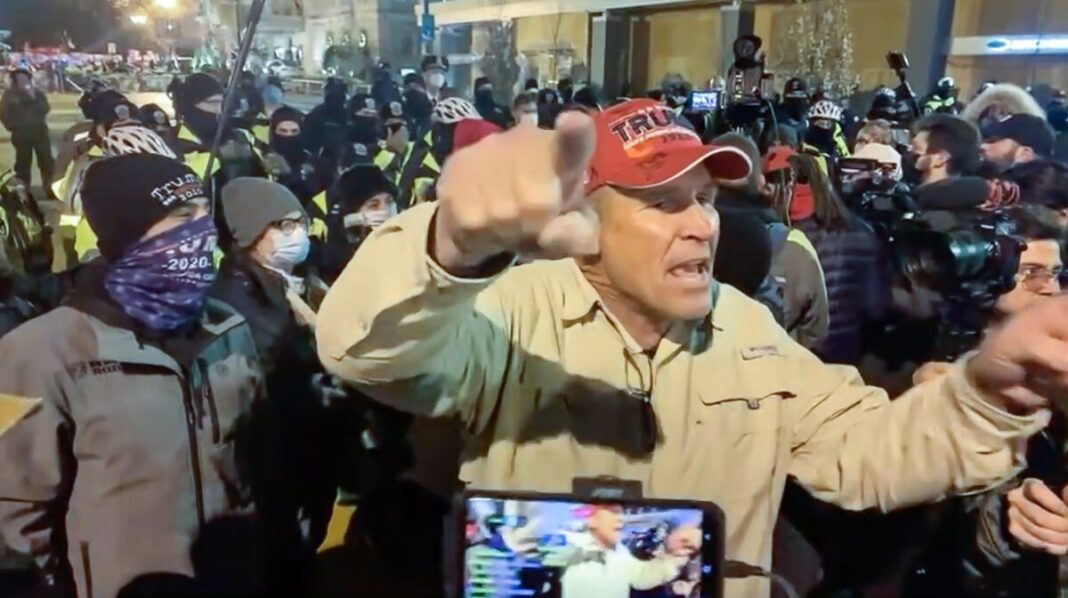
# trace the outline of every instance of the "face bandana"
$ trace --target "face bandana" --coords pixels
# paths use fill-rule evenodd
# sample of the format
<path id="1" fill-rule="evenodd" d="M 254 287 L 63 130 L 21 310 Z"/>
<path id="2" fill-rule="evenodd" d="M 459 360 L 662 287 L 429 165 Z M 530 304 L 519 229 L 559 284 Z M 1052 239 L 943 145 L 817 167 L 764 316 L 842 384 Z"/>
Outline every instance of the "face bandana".
<path id="1" fill-rule="evenodd" d="M 212 259 L 217 239 L 217 231 L 212 218 L 205 216 L 181 225 L 171 230 L 136 244 L 127 250 L 124 256 L 111 264 L 104 282 L 107 292 L 126 314 L 153 330 L 170 331 L 189 323 L 200 315 L 206 295 L 216 276 Z"/>

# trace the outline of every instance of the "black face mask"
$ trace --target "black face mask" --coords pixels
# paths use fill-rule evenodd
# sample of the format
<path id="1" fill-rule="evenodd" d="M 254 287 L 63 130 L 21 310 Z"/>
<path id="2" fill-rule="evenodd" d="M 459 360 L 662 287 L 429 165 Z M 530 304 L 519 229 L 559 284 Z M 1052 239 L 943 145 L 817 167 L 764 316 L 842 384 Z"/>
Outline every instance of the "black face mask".
<path id="1" fill-rule="evenodd" d="M 352 119 L 349 140 L 354 143 L 361 143 L 369 146 L 376 145 L 381 135 L 378 120 L 377 118 L 362 116 L 357 116 Z"/>
<path id="2" fill-rule="evenodd" d="M 793 119 L 799 121 L 803 120 L 809 108 L 809 103 L 807 99 L 801 98 L 786 98 L 783 103 L 784 111 Z"/>
<path id="3" fill-rule="evenodd" d="M 202 144 L 209 145 L 213 143 L 216 132 L 218 128 L 218 122 L 217 115 L 194 108 L 187 113 L 184 117 L 183 122 L 200 140 Z"/>
<path id="4" fill-rule="evenodd" d="M 489 106 L 494 105 L 493 91 L 488 89 L 486 90 L 477 90 L 474 97 L 476 105 Z"/>
<path id="5" fill-rule="evenodd" d="M 432 134 L 432 140 L 431 153 L 435 159 L 439 164 L 443 164 L 448 156 L 451 152 L 453 146 L 455 129 L 456 124 L 435 125 Z"/>
<path id="6" fill-rule="evenodd" d="M 805 139 L 808 144 L 814 146 L 822 152 L 831 155 L 835 154 L 834 130 L 829 129 L 825 129 L 815 126 L 810 126 Z"/>
<path id="7" fill-rule="evenodd" d="M 284 137 L 275 135 L 270 143 L 271 149 L 286 159 L 291 166 L 302 161 L 304 154 L 303 145 L 300 136 Z"/>
<path id="8" fill-rule="evenodd" d="M 910 186 L 917 186 L 922 183 L 923 173 L 917 167 L 917 158 L 913 153 L 909 152 L 902 155 L 902 163 L 901 163 L 903 175 L 902 180 Z"/>

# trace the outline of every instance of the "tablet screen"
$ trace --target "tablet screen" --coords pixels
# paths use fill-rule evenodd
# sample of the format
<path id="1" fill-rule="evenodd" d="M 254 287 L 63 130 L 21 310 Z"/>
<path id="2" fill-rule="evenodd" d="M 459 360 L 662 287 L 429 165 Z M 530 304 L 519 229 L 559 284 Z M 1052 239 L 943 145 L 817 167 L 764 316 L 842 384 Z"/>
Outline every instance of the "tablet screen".
<path id="1" fill-rule="evenodd" d="M 713 531 L 708 529 L 702 510 L 642 502 L 595 504 L 567 500 L 492 498 L 471 496 L 466 498 L 466 519 L 464 523 L 464 597 L 534 597 L 589 598 L 702 597 L 702 581 L 719 573 L 711 563 L 702 561 L 702 544 L 715 544 Z"/>

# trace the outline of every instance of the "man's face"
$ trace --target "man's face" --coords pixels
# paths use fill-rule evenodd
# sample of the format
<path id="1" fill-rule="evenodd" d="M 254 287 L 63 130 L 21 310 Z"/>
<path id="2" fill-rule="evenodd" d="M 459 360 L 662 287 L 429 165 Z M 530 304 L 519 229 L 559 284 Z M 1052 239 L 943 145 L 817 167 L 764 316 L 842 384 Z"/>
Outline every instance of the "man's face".
<path id="1" fill-rule="evenodd" d="M 597 508 L 587 521 L 588 528 L 591 535 L 599 544 L 606 548 L 613 548 L 619 543 L 623 527 L 623 521 L 621 513 L 611 508 Z"/>
<path id="2" fill-rule="evenodd" d="M 670 322 L 700 319 L 708 314 L 711 308 L 712 263 L 719 232 L 719 217 L 714 208 L 715 189 L 705 169 L 698 166 L 669 184 L 648 190 L 634 191 L 603 187 L 590 196 L 601 220 L 600 257 L 592 267 L 601 270 L 620 297 L 648 316 Z"/>
<path id="3" fill-rule="evenodd" d="M 988 140 L 984 141 L 981 146 L 981 153 L 984 160 L 995 164 L 1002 170 L 1006 170 L 1018 163 L 1030 161 L 1033 157 L 1033 152 L 1011 139 Z"/>
<path id="4" fill-rule="evenodd" d="M 276 126 L 275 131 L 278 137 L 289 138 L 300 136 L 301 130 L 299 123 L 292 121 L 282 121 Z"/>
<path id="5" fill-rule="evenodd" d="M 1055 240 L 1031 240 L 1022 254 L 1016 280 L 1016 287 L 999 298 L 996 305 L 997 310 L 1004 315 L 1011 315 L 1020 311 L 1035 301 L 1062 293 L 1059 278 L 1063 266 L 1060 246 Z"/>
<path id="6" fill-rule="evenodd" d="M 915 166 L 918 171 L 922 173 L 925 182 L 929 180 L 933 174 L 946 172 L 948 161 L 948 154 L 943 151 L 931 153 L 929 145 L 929 134 L 925 131 L 920 131 L 913 139 L 910 150 L 915 160 Z"/>
<path id="7" fill-rule="evenodd" d="M 140 240 L 146 240 L 162 234 L 191 221 L 204 217 L 208 215 L 208 200 L 204 198 L 197 198 L 180 205 L 172 210 L 162 219 L 149 228 Z"/>

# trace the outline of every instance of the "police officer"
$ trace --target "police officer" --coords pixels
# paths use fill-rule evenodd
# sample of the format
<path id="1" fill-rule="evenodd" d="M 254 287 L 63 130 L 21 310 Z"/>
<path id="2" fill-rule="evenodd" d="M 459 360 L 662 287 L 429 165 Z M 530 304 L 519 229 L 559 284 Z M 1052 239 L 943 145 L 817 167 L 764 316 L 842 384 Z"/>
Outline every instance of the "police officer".
<path id="1" fill-rule="evenodd" d="M 398 209 L 402 211 L 417 202 L 423 191 L 433 185 L 440 172 L 440 167 L 433 155 L 428 138 L 432 137 L 429 130 L 423 138 L 413 138 L 404 105 L 397 102 L 393 102 L 381 108 L 381 119 L 384 125 L 385 139 L 383 151 L 373 161 L 398 188 L 396 202 Z"/>

